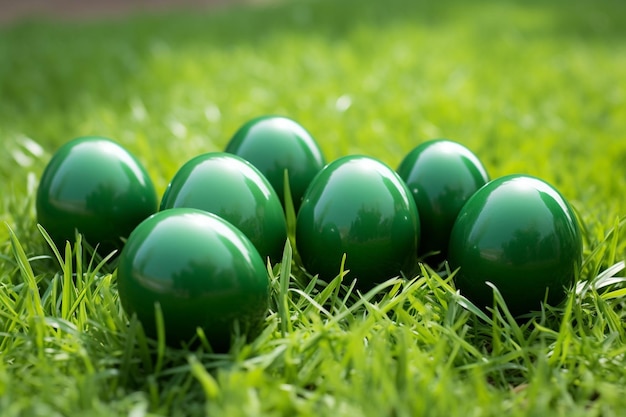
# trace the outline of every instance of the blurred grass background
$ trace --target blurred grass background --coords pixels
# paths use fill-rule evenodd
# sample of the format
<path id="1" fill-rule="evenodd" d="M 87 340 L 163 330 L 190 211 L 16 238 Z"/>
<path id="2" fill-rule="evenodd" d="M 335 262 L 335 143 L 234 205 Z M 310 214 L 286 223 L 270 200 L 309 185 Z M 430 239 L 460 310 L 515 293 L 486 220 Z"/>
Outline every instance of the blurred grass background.
<path id="1" fill-rule="evenodd" d="M 556 183 L 571 198 L 616 207 L 605 196 L 623 193 L 625 187 L 624 92 L 624 7 L 620 1 L 604 1 L 591 8 L 584 2 L 475 2 L 447 1 L 436 4 L 395 0 L 382 3 L 349 1 L 335 2 L 289 2 L 271 6 L 219 9 L 212 13 L 174 13 L 136 16 L 120 20 L 61 23 L 37 20 L 15 24 L 0 31 L 0 132 L 3 142 L 14 148 L 25 135 L 49 152 L 73 137 L 92 134 L 107 135 L 131 148 L 149 168 L 161 189 L 178 166 L 198 152 L 221 149 L 241 123 L 260 114 L 285 114 L 297 120 L 315 135 L 330 160 L 348 153 L 374 154 L 393 166 L 416 144 L 428 138 L 445 137 L 467 144 L 484 161 L 493 177 L 512 172 L 529 172 Z M 16 161 L 9 158 L 2 163 L 3 174 L 15 181 L 24 171 L 13 169 Z"/>

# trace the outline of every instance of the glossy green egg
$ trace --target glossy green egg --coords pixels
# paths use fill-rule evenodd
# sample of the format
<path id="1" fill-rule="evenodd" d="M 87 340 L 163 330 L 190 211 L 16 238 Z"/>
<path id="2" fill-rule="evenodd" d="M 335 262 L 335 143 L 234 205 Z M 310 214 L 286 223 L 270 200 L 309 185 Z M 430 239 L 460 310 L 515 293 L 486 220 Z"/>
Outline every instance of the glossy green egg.
<path id="1" fill-rule="evenodd" d="M 485 282 L 490 282 L 499 290 L 512 314 L 519 315 L 539 308 L 547 293 L 547 302 L 554 306 L 564 299 L 567 289 L 571 288 L 581 265 L 582 253 L 582 237 L 574 212 L 563 196 L 549 184 L 534 177 L 522 175 L 511 175 L 491 181 L 472 196 L 461 210 L 452 230 L 449 249 L 449 262 L 452 269 L 460 268 L 455 277 L 455 282 L 461 293 L 481 308 L 493 305 L 493 291 Z"/>
<path id="2" fill-rule="evenodd" d="M 282 205 L 276 193 L 265 177 L 251 164 L 238 156 L 226 153 L 207 153 L 196 157 L 184 164 L 175 175 L 166 190 L 161 201 L 160 210 L 179 207 L 195 208 L 213 213 L 225 219 L 241 230 L 252 242 L 265 260 L 269 256 L 272 262 L 278 262 L 281 257 L 287 236 L 285 219 Z"/>
<path id="3" fill-rule="evenodd" d="M 241 231 L 225 220 L 211 213 L 196 209 L 176 208 L 158 213 L 143 221 L 131 234 L 120 256 L 117 277 L 119 295 L 123 308 L 129 315 L 136 314 L 149 337 L 157 338 L 157 329 L 155 323 L 155 303 L 159 304 L 162 312 L 167 343 L 173 346 L 189 341 L 200 327 L 215 351 L 226 351 L 230 346 L 232 332 L 236 329 L 243 334 L 252 337 L 258 332 L 268 311 L 269 293 L 269 280 L 264 262 L 254 246 Z"/>
<path id="4" fill-rule="evenodd" d="M 453 224 L 459 212 L 467 200 L 481 187 L 489 180 L 487 173 L 481 162 L 469 149 L 458 143 L 443 138 L 422 143 L 409 152 L 399 166 L 397 172 L 406 183 L 414 198 L 420 215 L 421 227 L 420 252 L 424 254 L 435 251 L 440 253 L 439 259 L 445 257 Z"/>
<path id="5" fill-rule="evenodd" d="M 153 184 L 146 171 L 134 156 L 121 146 L 110 139 L 99 137 L 82 137 L 69 142 L 60 147 L 50 160 L 42 175 L 36 197 L 37 219 L 50 235 L 58 247 L 63 247 L 66 241 L 75 242 L 75 229 L 82 233 L 87 241 L 93 246 L 99 245 L 100 254 L 108 254 L 111 250 L 122 248 L 122 242 L 139 223 L 157 210 L 157 198 Z"/>
<path id="6" fill-rule="evenodd" d="M 309 132 L 296 122 L 286 117 L 272 116 L 262 116 L 249 121 L 239 128 L 227 145 L 226 152 L 233 153 L 251 162 L 271 183 L 284 205 L 284 170 L 288 171 L 289 184 L 294 206 L 297 211 L 305 191 L 313 177 L 325 166 L 325 160 L 319 146 Z"/>
<path id="7" fill-rule="evenodd" d="M 304 266 L 312 274 L 319 274 L 322 279 L 328 280 L 333 278 L 339 273 L 342 257 L 346 253 L 346 269 L 350 269 L 349 282 L 356 277 L 358 289 L 368 290 L 376 284 L 404 273 L 410 274 L 415 266 L 419 239 L 420 224 L 417 210 L 410 192 L 397 174 L 385 164 L 373 158 L 353 155 L 341 158 L 329 164 L 315 177 L 307 191 L 297 217 L 296 234 L 296 244 Z"/>

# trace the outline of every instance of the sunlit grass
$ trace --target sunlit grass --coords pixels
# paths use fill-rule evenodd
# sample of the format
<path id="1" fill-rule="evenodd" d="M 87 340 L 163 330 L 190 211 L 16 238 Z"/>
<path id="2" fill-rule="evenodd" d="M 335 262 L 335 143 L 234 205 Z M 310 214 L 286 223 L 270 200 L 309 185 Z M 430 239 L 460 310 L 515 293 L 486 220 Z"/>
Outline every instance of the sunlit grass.
<path id="1" fill-rule="evenodd" d="M 137 15 L 115 21 L 68 22 L 26 21 L 0 30 L 0 207 L 0 254 L 0 415 L 38 415 L 299 415 L 435 416 L 619 415 L 626 406 L 624 303 L 624 261 L 626 257 L 626 85 L 623 80 L 626 57 L 625 5 L 616 0 L 590 5 L 582 1 L 428 2 L 350 0 L 288 3 L 265 7 L 228 9 L 211 14 Z M 316 137 L 329 161 L 349 153 L 372 154 L 394 167 L 418 142 L 442 136 L 461 142 L 478 154 L 493 178 L 516 172 L 542 177 L 557 187 L 576 208 L 584 225 L 584 262 L 578 286 L 562 305 L 550 307 L 521 324 L 510 318 L 503 306 L 485 314 L 456 293 L 450 271 L 423 268 L 418 276 L 388 281 L 366 295 L 352 290 L 349 272 L 326 284 L 308 280 L 289 246 L 283 263 L 272 268 L 272 304 L 263 334 L 247 344 L 240 340 L 229 355 L 215 355 L 204 349 L 173 349 L 146 338 L 139 324 L 124 314 L 117 295 L 114 267 L 103 264 L 79 244 L 55 254 L 36 225 L 34 194 L 40 173 L 57 146 L 74 137 L 94 134 L 111 137 L 129 149 L 147 168 L 161 193 L 181 164 L 201 152 L 221 150 L 241 124 L 261 114 L 282 114 L 297 120 Z"/>

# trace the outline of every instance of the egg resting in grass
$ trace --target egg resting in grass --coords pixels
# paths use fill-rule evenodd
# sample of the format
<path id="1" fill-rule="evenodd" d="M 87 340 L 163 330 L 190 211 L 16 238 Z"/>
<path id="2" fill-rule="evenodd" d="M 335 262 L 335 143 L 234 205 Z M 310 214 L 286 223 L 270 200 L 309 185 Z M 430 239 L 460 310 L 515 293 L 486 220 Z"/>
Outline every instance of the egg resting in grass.
<path id="1" fill-rule="evenodd" d="M 551 305 L 556 305 L 564 299 L 568 290 L 573 286 L 582 262 L 582 237 L 574 211 L 566 200 L 554 187 L 537 178 L 525 175 L 510 175 L 491 181 L 475 193 L 462 208 L 454 224 L 451 234 L 448 259 L 451 269 L 459 269 L 454 278 L 456 284 L 462 294 L 481 308 L 493 306 L 493 290 L 486 282 L 493 284 L 503 296 L 511 313 L 516 316 L 540 309 L 541 303 L 544 299 Z"/>
<path id="2" fill-rule="evenodd" d="M 47 165 L 42 175 L 36 197 L 37 219 L 61 250 L 67 241 L 74 242 L 76 231 L 81 232 L 91 246 L 97 246 L 99 251 L 103 256 L 123 246 L 123 241 L 139 223 L 157 210 L 157 196 L 152 182 L 147 172 L 137 159 L 119 144 L 107 138 L 91 136 L 78 138 L 64 144 L 55 153 Z"/>
<path id="3" fill-rule="evenodd" d="M 253 165 L 236 155 L 216 152 L 200 155 L 190 160 L 181 167 L 170 182 L 161 201 L 160 210 L 179 207 L 197 208 L 213 213 L 225 219 L 241 230 L 252 242 L 265 261 L 269 257 L 272 262 L 278 262 L 281 257 L 287 236 L 285 217 L 281 203 L 276 193 L 268 181 Z"/>
<path id="4" fill-rule="evenodd" d="M 488 174 L 480 161 L 469 149 L 458 143 L 445 139 L 438 139 L 425 142 L 419 145 L 406 155 L 397 170 L 398 174 L 405 181 L 415 200 L 420 217 L 421 228 L 420 249 L 421 254 L 426 254 L 430 252 L 439 252 L 435 259 L 440 260 L 444 259 L 447 253 L 451 229 L 459 212 L 467 200 L 481 187 L 489 181 Z"/>
<path id="5" fill-rule="evenodd" d="M 278 116 L 262 116 L 250 120 L 241 126 L 230 140 L 226 147 L 225 152 L 233 153 L 249 161 L 267 178 L 274 188 L 284 206 L 285 199 L 284 180 L 284 171 L 287 170 L 290 189 L 295 210 L 299 208 L 303 195 L 311 180 L 325 166 L 325 159 L 318 144 L 308 131 L 295 121 L 289 118 Z"/>
<path id="6" fill-rule="evenodd" d="M 297 216 L 296 233 L 296 245 L 305 268 L 312 274 L 319 274 L 322 279 L 329 280 L 339 274 L 342 257 L 346 253 L 346 269 L 350 270 L 349 280 L 357 278 L 357 289 L 366 290 L 390 278 L 400 276 L 402 272 L 409 274 L 414 270 L 419 240 L 420 223 L 415 202 L 405 184 L 393 170 L 383 163 L 371 157 L 354 155 L 340 158 L 327 165 L 311 182 Z"/>
<path id="7" fill-rule="evenodd" d="M 215 351 L 224 352 L 230 348 L 232 334 L 237 331 L 251 339 L 259 332 L 268 310 L 269 294 L 269 280 L 265 264 L 255 247 L 241 231 L 225 220 L 213 214 L 201 210 L 185 208 L 174 208 L 156 214 L 143 221 L 131 234 L 120 256 L 117 277 L 119 296 L 123 307 L 129 316 L 135 313 L 150 338 L 157 338 L 155 307 L 157 302 L 162 312 L 166 341 L 170 346 L 179 346 L 190 341 L 197 332 L 197 328 L 201 328 Z"/>

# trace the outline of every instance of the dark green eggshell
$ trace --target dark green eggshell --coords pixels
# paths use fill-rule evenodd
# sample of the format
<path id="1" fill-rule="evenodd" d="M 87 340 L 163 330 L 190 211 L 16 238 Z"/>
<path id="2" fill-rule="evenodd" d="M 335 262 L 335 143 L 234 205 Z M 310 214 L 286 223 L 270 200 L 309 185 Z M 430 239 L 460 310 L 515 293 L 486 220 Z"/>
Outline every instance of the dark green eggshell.
<path id="1" fill-rule="evenodd" d="M 265 264 L 255 247 L 243 233 L 227 221 L 213 214 L 198 209 L 175 208 L 155 214 L 144 221 L 132 232 L 120 256 L 117 277 L 119 295 L 123 308 L 129 315 L 136 314 L 149 337 L 156 338 L 155 303 L 159 304 L 162 312 L 167 343 L 173 346 L 178 346 L 194 337 L 197 327 L 202 328 L 215 351 L 227 351 L 231 343 L 231 336 L 236 326 L 242 334 L 254 337 L 261 327 L 268 310 L 269 294 L 269 280 Z"/>
<path id="2" fill-rule="evenodd" d="M 455 282 L 461 293 L 481 308 L 493 306 L 493 290 L 485 283 L 490 282 L 499 290 L 512 314 L 519 315 L 539 309 L 547 293 L 547 302 L 554 306 L 563 300 L 568 289 L 572 288 L 581 265 L 582 255 L 582 237 L 574 212 L 564 197 L 552 186 L 537 178 L 524 175 L 511 175 L 491 181 L 472 196 L 461 210 L 452 230 L 449 249 L 449 262 L 452 269 L 460 268 L 455 277 Z"/>
<path id="3" fill-rule="evenodd" d="M 64 247 L 66 241 L 74 242 L 76 229 L 83 234 L 86 240 L 93 246 L 99 245 L 99 250 L 103 255 L 122 247 L 123 241 L 139 223 L 157 210 L 157 198 L 153 184 L 146 171 L 136 158 L 121 146 L 110 139 L 99 137 L 82 137 L 66 143 L 57 150 L 46 167 L 42 175 L 36 197 L 37 219 L 50 235 L 58 247 Z"/>
<path id="4" fill-rule="evenodd" d="M 227 144 L 225 151 L 239 156 L 252 163 L 271 183 L 284 205 L 284 170 L 288 171 L 289 183 L 294 206 L 297 212 L 305 191 L 312 179 L 325 166 L 325 159 L 318 144 L 308 131 L 295 121 L 286 117 L 274 116 L 261 116 L 253 119 L 242 125 Z"/>
<path id="5" fill-rule="evenodd" d="M 356 278 L 358 289 L 366 290 L 388 279 L 405 273 L 410 274 L 415 266 L 419 239 L 420 224 L 417 210 L 411 194 L 399 176 L 385 164 L 371 157 L 353 155 L 340 158 L 327 166 L 315 177 L 307 191 L 297 217 L 296 234 L 297 248 L 306 269 L 312 274 L 319 274 L 321 278 L 328 280 L 339 274 L 342 255 L 347 254 L 346 269 L 350 270 L 349 280 Z"/>
<path id="6" fill-rule="evenodd" d="M 424 254 L 436 251 L 440 253 L 439 259 L 446 256 L 451 229 L 458 214 L 465 203 L 477 190 L 488 182 L 489 178 L 485 169 L 479 160 L 469 149 L 458 143 L 443 138 L 422 143 L 413 149 L 403 160 L 396 171 L 405 182 L 413 195 L 420 215 L 421 227 L 420 252 Z"/>
<path id="7" fill-rule="evenodd" d="M 282 205 L 276 193 L 265 177 L 250 163 L 235 155 L 226 153 L 207 153 L 196 157 L 184 164 L 175 175 L 166 190 L 161 201 L 160 210 L 183 207 L 201 209 L 215 214 L 225 219 L 241 230 L 252 242 L 265 260 L 269 256 L 272 262 L 278 262 L 281 257 L 287 236 L 285 219 Z"/>

